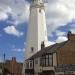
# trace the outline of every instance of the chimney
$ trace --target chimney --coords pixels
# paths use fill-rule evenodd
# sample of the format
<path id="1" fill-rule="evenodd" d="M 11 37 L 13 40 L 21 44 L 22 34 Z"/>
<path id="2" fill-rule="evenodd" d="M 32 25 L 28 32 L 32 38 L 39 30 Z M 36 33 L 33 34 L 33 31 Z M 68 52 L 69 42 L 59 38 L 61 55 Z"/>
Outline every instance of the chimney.
<path id="1" fill-rule="evenodd" d="M 45 48 L 44 40 L 41 44 L 41 49 Z"/>
<path id="2" fill-rule="evenodd" d="M 69 40 L 70 40 L 72 32 L 71 34 L 71 31 L 69 31 L 67 35 L 68 39 Z"/>
<path id="3" fill-rule="evenodd" d="M 72 34 L 70 30 L 67 35 L 68 39 L 68 40 L 73 41 L 75 41 L 75 34 Z"/>
<path id="4" fill-rule="evenodd" d="M 16 61 L 16 57 L 12 57 L 12 61 L 16 62 L 14 61 Z"/>

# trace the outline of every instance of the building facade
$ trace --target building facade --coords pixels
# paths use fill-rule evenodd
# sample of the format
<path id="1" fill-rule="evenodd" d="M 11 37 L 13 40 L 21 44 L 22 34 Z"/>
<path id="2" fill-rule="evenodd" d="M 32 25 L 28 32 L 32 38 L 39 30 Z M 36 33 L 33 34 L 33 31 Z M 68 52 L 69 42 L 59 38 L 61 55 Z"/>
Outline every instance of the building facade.
<path id="1" fill-rule="evenodd" d="M 4 64 L 4 66 L 3 75 L 22 75 L 22 68 L 23 66 L 22 65 L 24 64 L 17 62 L 15 57 L 13 57 L 12 60 L 6 60 Z"/>
<path id="2" fill-rule="evenodd" d="M 3 75 L 3 71 L 4 67 L 3 66 L 3 62 L 0 62 L 0 75 Z"/>
<path id="3" fill-rule="evenodd" d="M 2 75 L 2 68 L 0 68 L 0 75 Z"/>
<path id="4" fill-rule="evenodd" d="M 72 34 L 70 31 L 67 36 L 68 38 L 68 40 L 60 43 L 57 43 L 53 45 L 46 47 L 44 47 L 44 44 L 41 50 L 29 58 L 25 61 L 25 75 L 75 75 L 75 34 Z"/>

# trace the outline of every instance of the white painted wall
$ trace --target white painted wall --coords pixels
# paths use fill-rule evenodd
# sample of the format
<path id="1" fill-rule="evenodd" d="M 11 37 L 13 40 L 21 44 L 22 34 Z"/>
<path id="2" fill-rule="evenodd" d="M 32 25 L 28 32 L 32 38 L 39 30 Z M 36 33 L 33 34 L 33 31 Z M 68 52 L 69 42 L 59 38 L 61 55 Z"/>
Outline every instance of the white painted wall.
<path id="1" fill-rule="evenodd" d="M 37 57 L 34 61 L 34 66 L 35 74 L 39 73 L 37 72 L 42 72 L 42 67 L 40 65 L 40 56 L 38 59 Z M 36 61 L 37 59 L 38 63 L 36 65 Z"/>
<path id="2" fill-rule="evenodd" d="M 57 57 L 56 53 L 53 53 L 53 66 L 57 66 Z"/>

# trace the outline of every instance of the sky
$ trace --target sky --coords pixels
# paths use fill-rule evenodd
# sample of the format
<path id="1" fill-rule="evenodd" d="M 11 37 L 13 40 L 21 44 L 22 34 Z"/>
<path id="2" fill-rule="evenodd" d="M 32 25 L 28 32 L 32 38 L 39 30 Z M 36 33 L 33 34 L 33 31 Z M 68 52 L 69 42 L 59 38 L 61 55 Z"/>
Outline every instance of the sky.
<path id="1" fill-rule="evenodd" d="M 6 59 L 11 59 L 12 57 L 16 57 L 17 61 L 22 62 L 24 61 L 24 57 L 25 51 L 27 31 L 29 22 L 29 8 L 31 0 L 0 0 L 0 61 L 3 61 L 3 55 L 5 52 Z M 68 31 L 71 31 L 74 35 L 75 31 L 75 0 L 45 0 L 44 4 L 45 4 L 46 21 L 47 27 L 48 40 L 50 41 L 50 44 L 57 43 L 64 41 L 68 40 L 67 39 L 67 35 Z"/>

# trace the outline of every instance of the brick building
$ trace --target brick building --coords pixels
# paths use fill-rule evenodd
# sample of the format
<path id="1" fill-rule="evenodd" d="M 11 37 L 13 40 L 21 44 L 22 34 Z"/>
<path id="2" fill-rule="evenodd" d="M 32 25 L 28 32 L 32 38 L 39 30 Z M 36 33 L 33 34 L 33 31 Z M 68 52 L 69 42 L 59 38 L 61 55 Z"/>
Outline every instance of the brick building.
<path id="1" fill-rule="evenodd" d="M 40 46 L 42 46 L 40 51 L 35 54 L 28 59 L 24 61 L 26 62 L 25 65 L 25 75 L 75 75 L 75 34 L 73 34 L 70 32 L 68 32 L 67 36 L 68 40 L 60 43 L 57 43 L 53 45 L 46 47 L 45 46 L 43 42 L 43 45 Z"/>
<path id="2" fill-rule="evenodd" d="M 4 72 L 3 70 L 4 73 L 2 74 L 7 75 L 22 75 L 22 63 L 17 62 L 15 57 L 13 57 L 12 60 L 6 60 L 4 64 Z"/>

